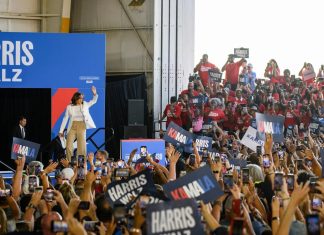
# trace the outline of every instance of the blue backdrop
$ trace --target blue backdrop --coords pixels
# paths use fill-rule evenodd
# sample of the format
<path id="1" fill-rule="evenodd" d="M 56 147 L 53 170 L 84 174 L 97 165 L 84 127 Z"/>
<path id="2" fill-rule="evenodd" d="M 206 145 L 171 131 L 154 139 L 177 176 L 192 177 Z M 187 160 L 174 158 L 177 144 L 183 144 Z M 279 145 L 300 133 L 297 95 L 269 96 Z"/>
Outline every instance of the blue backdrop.
<path id="1" fill-rule="evenodd" d="M 52 111 L 51 118 L 52 138 L 56 136 L 58 132 L 66 106 L 70 103 L 70 100 L 74 92 L 79 91 L 85 94 L 85 100 L 89 101 L 92 97 L 91 90 L 92 85 L 96 86 L 99 97 L 98 102 L 89 110 L 97 127 L 105 127 L 105 34 L 73 34 L 51 33 L 1 33 L 0 36 L 0 61 L 1 73 L 0 88 L 52 88 Z M 102 131 L 94 139 L 100 144 L 104 142 L 104 131 Z M 94 132 L 95 128 L 87 131 L 87 136 Z M 90 143 L 87 150 L 94 150 Z"/>

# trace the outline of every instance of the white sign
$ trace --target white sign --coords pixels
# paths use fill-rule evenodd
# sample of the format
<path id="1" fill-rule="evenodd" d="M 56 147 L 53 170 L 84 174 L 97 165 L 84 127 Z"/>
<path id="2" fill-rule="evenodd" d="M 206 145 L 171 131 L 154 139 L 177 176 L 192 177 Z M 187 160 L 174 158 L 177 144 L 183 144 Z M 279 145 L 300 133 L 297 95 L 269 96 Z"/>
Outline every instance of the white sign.
<path id="1" fill-rule="evenodd" d="M 263 150 L 264 142 L 265 141 L 258 139 L 257 138 L 257 130 L 254 128 L 250 126 L 246 132 L 244 136 L 241 141 L 241 143 L 253 151 L 256 152 L 257 148 L 257 146 L 262 146 L 261 150 L 262 148 Z"/>

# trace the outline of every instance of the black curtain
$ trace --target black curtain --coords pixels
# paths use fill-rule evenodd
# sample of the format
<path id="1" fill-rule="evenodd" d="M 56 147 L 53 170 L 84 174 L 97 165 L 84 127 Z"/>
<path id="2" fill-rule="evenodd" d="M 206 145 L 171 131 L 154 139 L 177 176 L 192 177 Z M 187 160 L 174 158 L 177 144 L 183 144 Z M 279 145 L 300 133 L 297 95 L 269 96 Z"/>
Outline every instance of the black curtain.
<path id="1" fill-rule="evenodd" d="M 0 106 L 3 113 L 0 119 L 1 132 L 0 139 L 0 146 L 1 160 L 15 169 L 15 162 L 10 158 L 12 139 L 13 126 L 18 125 L 18 120 L 20 115 L 26 116 L 27 120 L 26 130 L 27 128 L 27 140 L 29 140 L 41 144 L 41 148 L 45 145 L 50 142 L 51 134 L 51 89 L 26 89 L 2 88 L 0 91 Z M 1 165 L 0 165 L 0 170 L 9 170 Z"/>
<path id="2" fill-rule="evenodd" d="M 120 140 L 123 136 L 122 129 L 123 126 L 127 126 L 128 118 L 127 119 L 128 105 L 128 99 L 144 99 L 144 122 L 147 126 L 149 122 L 148 110 L 147 105 L 147 87 L 145 74 L 138 74 L 136 75 L 131 75 L 109 76 L 106 79 L 106 133 L 106 140 L 109 139 L 110 129 L 112 127 L 115 131 L 115 135 L 112 140 L 107 143 L 106 148 L 110 154 L 114 157 L 118 157 L 120 149 L 119 148 Z"/>

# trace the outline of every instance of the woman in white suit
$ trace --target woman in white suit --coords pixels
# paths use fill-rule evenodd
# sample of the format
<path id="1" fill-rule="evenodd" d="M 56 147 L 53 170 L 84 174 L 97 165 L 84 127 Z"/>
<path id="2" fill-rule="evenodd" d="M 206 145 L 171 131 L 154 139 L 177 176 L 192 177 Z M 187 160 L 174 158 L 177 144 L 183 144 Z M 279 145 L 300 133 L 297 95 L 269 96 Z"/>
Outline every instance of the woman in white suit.
<path id="1" fill-rule="evenodd" d="M 66 155 L 67 159 L 71 162 L 71 157 L 73 154 L 73 143 L 77 138 L 77 155 L 82 155 L 86 156 L 86 129 L 96 128 L 93 120 L 89 112 L 89 108 L 97 102 L 98 96 L 95 86 L 92 86 L 93 99 L 89 102 L 83 101 L 84 97 L 82 93 L 78 92 L 74 93 L 73 98 L 72 96 L 71 102 L 67 107 L 60 129 L 59 134 L 60 137 L 63 137 L 63 133 L 66 126 L 68 119 L 69 123 L 67 130 Z"/>

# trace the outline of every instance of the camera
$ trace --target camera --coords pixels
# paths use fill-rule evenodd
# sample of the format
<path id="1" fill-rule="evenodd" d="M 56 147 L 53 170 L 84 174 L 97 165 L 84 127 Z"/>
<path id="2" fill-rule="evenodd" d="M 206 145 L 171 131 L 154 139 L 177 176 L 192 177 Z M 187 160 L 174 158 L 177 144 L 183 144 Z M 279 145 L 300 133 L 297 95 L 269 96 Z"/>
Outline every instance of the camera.
<path id="1" fill-rule="evenodd" d="M 51 230 L 53 233 L 64 232 L 68 232 L 68 226 L 67 222 L 63 221 L 52 221 L 51 226 Z"/>
<path id="2" fill-rule="evenodd" d="M 116 168 L 114 171 L 114 175 L 115 179 L 117 177 L 128 178 L 130 174 L 130 173 L 129 169 L 125 168 Z"/>
<path id="3" fill-rule="evenodd" d="M 277 172 L 275 173 L 274 182 L 274 190 L 277 191 L 281 191 L 281 188 L 283 184 L 283 173 L 279 172 Z"/>
<path id="4" fill-rule="evenodd" d="M 49 188 L 48 188 L 44 194 L 44 197 L 45 201 L 49 202 L 53 201 L 54 195 L 54 190 Z"/>
<path id="5" fill-rule="evenodd" d="M 84 229 L 87 231 L 94 232 L 98 231 L 97 226 L 100 226 L 100 221 L 84 221 Z"/>
<path id="6" fill-rule="evenodd" d="M 200 80 L 200 78 L 198 74 L 193 74 L 189 76 L 189 82 L 194 82 L 192 81 Z"/>

